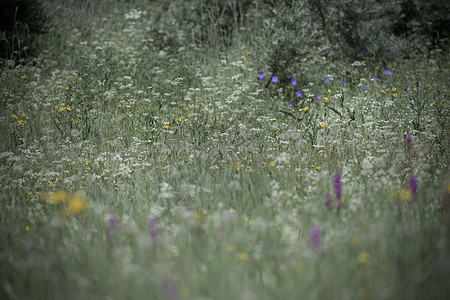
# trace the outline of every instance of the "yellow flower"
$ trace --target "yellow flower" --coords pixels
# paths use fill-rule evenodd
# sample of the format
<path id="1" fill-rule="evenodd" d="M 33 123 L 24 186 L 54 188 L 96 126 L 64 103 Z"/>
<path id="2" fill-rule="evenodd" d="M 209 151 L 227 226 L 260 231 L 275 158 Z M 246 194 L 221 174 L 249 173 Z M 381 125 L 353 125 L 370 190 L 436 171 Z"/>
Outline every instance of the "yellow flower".
<path id="1" fill-rule="evenodd" d="M 12 114 L 11 117 L 17 119 L 18 119 L 18 116 L 16 114 Z"/>
<path id="2" fill-rule="evenodd" d="M 163 125 L 164 130 L 165 129 L 169 129 L 169 127 L 166 123 L 165 125 Z"/>
<path id="3" fill-rule="evenodd" d="M 399 197 L 401 201 L 407 201 L 411 200 L 412 196 L 413 196 L 413 192 L 409 189 L 403 189 L 403 190 L 399 192 Z"/>
<path id="4" fill-rule="evenodd" d="M 272 167 L 276 166 L 275 165 L 275 162 L 273 161 L 272 161 L 268 164 Z"/>
<path id="5" fill-rule="evenodd" d="M 19 78 L 24 79 L 28 78 L 27 77 L 27 75 L 23 75 Z"/>
<path id="6" fill-rule="evenodd" d="M 27 124 L 27 121 L 23 120 L 18 120 L 17 123 L 20 124 Z"/>
<path id="7" fill-rule="evenodd" d="M 236 171 L 239 171 L 240 169 L 240 163 L 241 162 L 237 161 L 234 167 Z"/>
<path id="8" fill-rule="evenodd" d="M 364 253 L 360 253 L 357 257 L 357 262 L 361 264 L 367 263 L 370 258 L 370 254 L 366 252 L 362 252 Z"/>
<path id="9" fill-rule="evenodd" d="M 66 91 L 70 89 L 69 86 L 67 86 L 64 88 Z"/>
<path id="10" fill-rule="evenodd" d="M 205 103 L 203 102 L 201 102 L 200 105 L 201 107 L 205 107 Z"/>
<path id="11" fill-rule="evenodd" d="M 328 124 L 326 122 L 322 122 L 324 123 L 321 123 L 321 127 L 325 129 L 326 128 L 328 128 Z"/>
<path id="12" fill-rule="evenodd" d="M 181 123 L 183 120 L 183 118 L 178 118 L 177 121 Z"/>
<path id="13" fill-rule="evenodd" d="M 305 111 L 309 110 L 309 107 L 303 107 L 305 108 L 301 108 L 297 111 Z"/>
<path id="14" fill-rule="evenodd" d="M 27 115 L 23 113 L 21 115 L 22 118 L 27 118 Z"/>
<path id="15" fill-rule="evenodd" d="M 392 93 L 392 95 L 394 98 L 398 98 L 399 94 L 397 93 Z"/>
<path id="16" fill-rule="evenodd" d="M 396 86 L 395 88 L 394 86 L 391 91 L 394 92 L 397 90 Z"/>
<path id="17" fill-rule="evenodd" d="M 69 212 L 75 215 L 78 214 L 85 209 L 87 203 L 85 198 L 83 196 L 76 194 L 71 197 L 67 208 Z"/>
<path id="18" fill-rule="evenodd" d="M 25 226 L 25 230 L 28 231 L 30 231 L 31 230 L 30 226 L 26 225 L 28 226 Z"/>
<path id="19" fill-rule="evenodd" d="M 328 93 L 331 93 L 332 92 L 331 89 L 328 89 Z"/>
<path id="20" fill-rule="evenodd" d="M 386 95 L 386 91 L 383 89 L 379 91 L 384 94 L 385 95 Z"/>
<path id="21" fill-rule="evenodd" d="M 67 105 L 69 106 L 64 107 L 64 109 L 71 111 L 71 109 L 72 111 L 71 106 Z"/>
<path id="22" fill-rule="evenodd" d="M 42 196 L 44 200 L 44 201 L 48 202 L 52 204 L 57 204 L 62 202 L 66 200 L 67 194 L 66 192 L 62 190 L 58 190 L 58 191 L 51 193 L 46 193 Z"/>
<path id="23" fill-rule="evenodd" d="M 248 260 L 249 258 L 249 256 L 247 252 L 240 252 L 236 254 L 236 259 L 241 260 L 239 261 Z"/>

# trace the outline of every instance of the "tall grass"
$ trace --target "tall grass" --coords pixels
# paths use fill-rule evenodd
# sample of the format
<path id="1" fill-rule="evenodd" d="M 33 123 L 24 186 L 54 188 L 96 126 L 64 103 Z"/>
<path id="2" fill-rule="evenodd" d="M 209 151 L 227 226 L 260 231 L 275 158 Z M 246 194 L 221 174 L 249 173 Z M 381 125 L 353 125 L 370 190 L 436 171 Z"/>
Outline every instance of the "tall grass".
<path id="1" fill-rule="evenodd" d="M 257 58 L 259 50 L 238 33 L 224 49 L 177 29 L 168 7 L 158 2 L 149 4 L 118 1 L 111 8 L 108 1 L 75 3 L 55 0 L 55 16 L 65 16 L 47 36 L 46 51 L 22 64 L 3 68 L 0 79 L 1 104 L 0 185 L 0 294 L 2 299 L 301 299 L 443 299 L 450 291 L 447 283 L 450 273 L 449 215 L 450 203 L 448 104 L 448 50 L 408 60 L 394 58 L 389 66 L 380 65 L 363 55 L 354 60 L 316 54 L 302 61 L 302 74 L 291 74 L 298 84 L 281 77 L 266 89 L 260 84 L 271 76 Z M 244 35 L 257 34 L 258 24 L 247 23 Z M 259 81 L 258 74 L 268 73 Z"/>

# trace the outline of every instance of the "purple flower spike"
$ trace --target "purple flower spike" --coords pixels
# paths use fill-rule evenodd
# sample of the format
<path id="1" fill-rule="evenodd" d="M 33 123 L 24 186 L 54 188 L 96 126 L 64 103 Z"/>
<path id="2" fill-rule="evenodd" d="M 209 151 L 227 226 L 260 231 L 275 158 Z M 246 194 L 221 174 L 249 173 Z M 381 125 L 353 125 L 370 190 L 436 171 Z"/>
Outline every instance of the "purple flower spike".
<path id="1" fill-rule="evenodd" d="M 265 77 L 265 73 L 259 73 L 258 78 L 260 80 L 264 78 Z"/>
<path id="2" fill-rule="evenodd" d="M 296 97 L 299 98 L 301 98 L 303 94 L 301 91 L 297 91 L 296 93 Z"/>
<path id="3" fill-rule="evenodd" d="M 337 200 L 337 211 L 339 214 L 339 211 L 341 204 L 342 188 L 343 190 L 341 179 L 341 174 L 338 172 L 337 171 L 334 175 L 333 185 L 335 192 Z"/>
<path id="4" fill-rule="evenodd" d="M 412 142 L 412 138 L 410 134 L 408 133 L 406 136 L 407 150 L 407 154 L 409 158 L 411 156 Z"/>
<path id="5" fill-rule="evenodd" d="M 320 247 L 322 242 L 322 238 L 320 229 L 316 226 L 315 226 L 311 228 L 310 233 L 310 242 L 313 249 L 315 251 L 319 250 Z"/>
<path id="6" fill-rule="evenodd" d="M 415 176 L 411 176 L 409 180 L 410 183 L 410 187 L 409 188 L 412 193 L 412 199 L 410 200 L 415 201 L 416 199 L 416 194 L 418 187 L 418 185 L 417 180 Z"/>
<path id="7" fill-rule="evenodd" d="M 150 219 L 148 223 L 148 227 L 150 232 L 150 239 L 152 244 L 155 244 L 157 236 L 157 221 L 154 219 Z"/>
<path id="8" fill-rule="evenodd" d="M 112 235 L 114 234 L 115 230 L 115 229 L 117 226 L 117 221 L 114 215 L 112 214 L 110 214 L 109 221 L 109 234 Z"/>
<path id="9" fill-rule="evenodd" d="M 343 85 L 346 85 L 347 83 L 348 82 L 344 79 L 342 82 Z"/>
<path id="10" fill-rule="evenodd" d="M 272 78 L 272 82 L 275 83 L 277 83 L 279 80 L 278 76 L 273 76 Z"/>

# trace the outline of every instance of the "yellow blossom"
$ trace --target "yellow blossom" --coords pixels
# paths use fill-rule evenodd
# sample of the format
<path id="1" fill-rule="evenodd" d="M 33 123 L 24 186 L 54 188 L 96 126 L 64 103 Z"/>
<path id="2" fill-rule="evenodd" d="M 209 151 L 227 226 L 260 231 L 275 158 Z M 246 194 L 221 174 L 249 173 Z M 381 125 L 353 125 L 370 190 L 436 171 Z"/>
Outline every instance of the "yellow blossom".
<path id="1" fill-rule="evenodd" d="M 392 93 L 392 95 L 394 98 L 398 98 L 399 94 L 397 93 Z"/>
<path id="2" fill-rule="evenodd" d="M 28 78 L 27 77 L 27 75 L 23 75 L 19 78 L 24 79 Z"/>
<path id="3" fill-rule="evenodd" d="M 87 203 L 85 198 L 83 196 L 76 194 L 74 196 L 73 194 L 69 201 L 68 206 L 67 208 L 69 212 L 75 215 L 78 214 L 85 209 Z"/>
<path id="4" fill-rule="evenodd" d="M 249 258 L 249 256 L 247 252 L 240 252 L 236 254 L 236 259 L 241 260 L 239 261 L 248 260 Z"/>
<path id="5" fill-rule="evenodd" d="M 178 118 L 177 121 L 181 123 L 183 120 L 183 118 Z"/>
<path id="6" fill-rule="evenodd" d="M 397 88 L 395 87 L 393 87 L 391 91 L 393 92 L 397 91 Z"/>
<path id="7" fill-rule="evenodd" d="M 386 95 L 386 91 L 383 89 L 381 89 L 380 92 L 384 94 L 385 95 Z"/>
<path id="8" fill-rule="evenodd" d="M 273 161 L 272 161 L 268 164 L 272 167 L 276 166 L 275 165 L 275 162 Z"/>
<path id="9" fill-rule="evenodd" d="M 18 116 L 16 114 L 12 114 L 11 117 L 17 119 L 18 119 Z"/>
<path id="10" fill-rule="evenodd" d="M 70 89 L 69 86 L 67 86 L 64 88 L 66 91 Z"/>
<path id="11" fill-rule="evenodd" d="M 168 129 L 170 127 L 166 124 L 164 125 L 163 126 L 164 129 Z"/>
<path id="12" fill-rule="evenodd" d="M 409 189 L 404 189 L 399 192 L 399 197 L 401 201 L 407 201 L 411 200 L 412 196 L 413 196 L 413 192 Z"/>
<path id="13" fill-rule="evenodd" d="M 23 113 L 21 115 L 22 118 L 27 118 L 27 115 Z"/>
<path id="14" fill-rule="evenodd" d="M 201 102 L 200 105 L 201 107 L 205 107 L 205 103 L 203 102 Z"/>
<path id="15" fill-rule="evenodd" d="M 28 231 L 30 231 L 31 230 L 30 226 L 26 225 L 28 226 L 25 226 L 25 230 Z"/>
<path id="16" fill-rule="evenodd" d="M 23 120 L 18 120 L 17 123 L 20 124 L 27 124 L 27 121 Z"/>
<path id="17" fill-rule="evenodd" d="M 51 193 L 47 193 L 43 194 L 43 200 L 49 203 L 53 204 L 57 204 L 62 202 L 66 200 L 67 194 L 66 192 L 62 190 L 58 190 L 58 191 Z"/>
<path id="18" fill-rule="evenodd" d="M 370 254 L 366 252 L 364 252 L 360 253 L 357 257 L 357 262 L 361 264 L 365 264 L 370 258 Z"/>
<path id="19" fill-rule="evenodd" d="M 309 107 L 303 107 L 305 108 L 301 108 L 297 111 L 305 111 L 309 110 Z"/>
<path id="20" fill-rule="evenodd" d="M 321 123 L 321 127 L 325 129 L 326 128 L 328 128 L 328 124 L 326 122 L 322 122 L 324 123 Z"/>

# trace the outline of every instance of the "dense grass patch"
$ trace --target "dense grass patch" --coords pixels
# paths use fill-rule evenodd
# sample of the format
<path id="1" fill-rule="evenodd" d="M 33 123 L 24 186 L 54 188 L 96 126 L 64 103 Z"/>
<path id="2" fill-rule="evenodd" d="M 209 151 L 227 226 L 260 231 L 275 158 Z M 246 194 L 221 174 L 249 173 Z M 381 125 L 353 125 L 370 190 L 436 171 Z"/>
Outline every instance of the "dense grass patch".
<path id="1" fill-rule="evenodd" d="M 3 60 L 0 79 L 0 284 L 0 299 L 329 299 L 443 299 L 450 291 L 450 231 L 449 122 L 448 47 L 410 55 L 388 48 L 382 59 L 366 49 L 349 58 L 322 39 L 288 63 L 292 73 L 275 69 L 283 64 L 269 59 L 261 46 L 261 25 L 251 20 L 270 18 L 272 12 L 249 1 L 220 3 L 215 6 L 193 6 L 191 13 L 206 18 L 195 24 L 195 17 L 179 22 L 180 9 L 161 2 L 89 2 L 56 1 L 50 12 L 58 24 L 39 41 L 43 51 L 22 61 Z"/>

